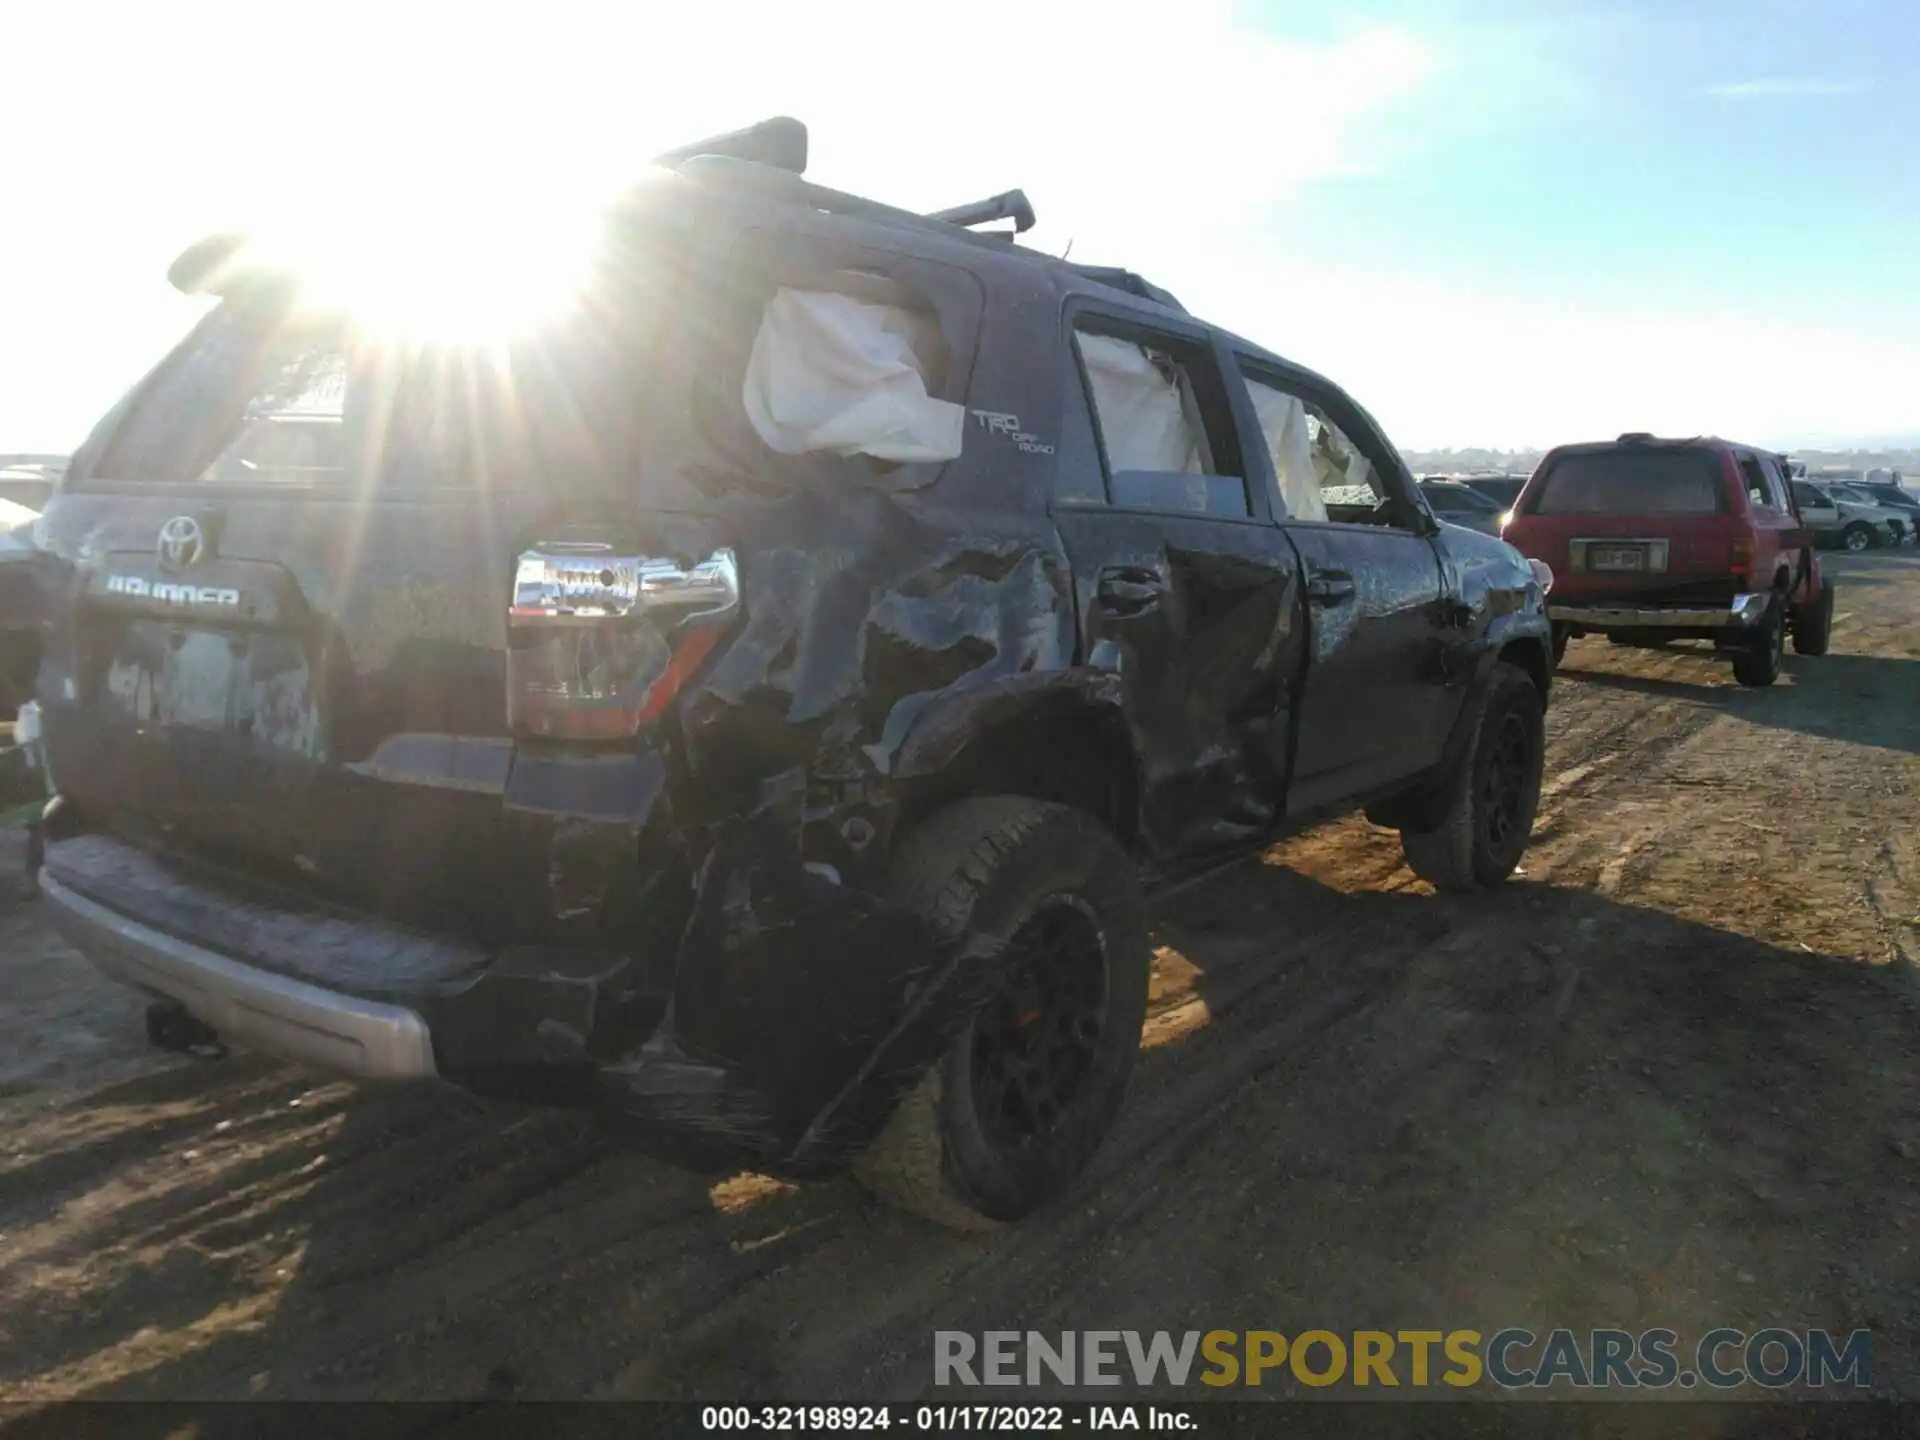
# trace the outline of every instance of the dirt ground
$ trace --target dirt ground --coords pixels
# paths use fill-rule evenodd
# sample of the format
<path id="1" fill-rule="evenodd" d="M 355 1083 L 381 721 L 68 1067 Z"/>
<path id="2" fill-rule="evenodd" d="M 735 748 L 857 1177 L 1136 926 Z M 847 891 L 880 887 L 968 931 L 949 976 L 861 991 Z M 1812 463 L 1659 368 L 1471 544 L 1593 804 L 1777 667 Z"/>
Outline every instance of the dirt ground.
<path id="1" fill-rule="evenodd" d="M 1774 690 L 1744 691 L 1702 650 L 1635 651 L 1588 639 L 1569 649 L 1551 711 L 1547 793 L 1524 875 L 1485 899 L 1438 900 L 1400 865 L 1396 838 L 1355 818 L 1314 831 L 1168 897 L 1159 907 L 1157 1003 L 1128 1110 L 1073 1202 L 987 1239 L 957 1237 L 875 1205 L 851 1181 L 795 1188 L 747 1175 L 716 1183 L 619 1152 L 573 1116 L 482 1107 L 449 1090 L 356 1089 L 252 1058 L 177 1062 L 145 1049 L 139 1008 L 48 937 L 27 900 L 0 919 L 0 1397 L 594 1397 L 911 1399 L 930 1388 L 933 1329 L 1111 1329 L 1669 1327 L 1690 1338 L 1718 1325 L 1871 1328 L 1880 1393 L 1920 1397 L 1920 670 L 1920 556 L 1885 552 L 1832 561 L 1844 583 L 1833 655 L 1799 660 Z"/>

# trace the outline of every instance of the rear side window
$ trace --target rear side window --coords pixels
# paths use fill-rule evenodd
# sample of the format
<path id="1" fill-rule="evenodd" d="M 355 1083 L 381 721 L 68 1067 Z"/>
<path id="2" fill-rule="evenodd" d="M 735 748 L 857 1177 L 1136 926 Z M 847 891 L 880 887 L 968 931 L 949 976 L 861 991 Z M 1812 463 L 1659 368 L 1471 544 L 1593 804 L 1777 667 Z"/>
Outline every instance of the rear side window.
<path id="1" fill-rule="evenodd" d="M 1723 512 L 1727 507 L 1723 470 L 1713 453 L 1699 449 L 1610 450 L 1566 454 L 1554 462 L 1544 477 L 1529 513 L 1544 515 L 1704 514 Z"/>
<path id="2" fill-rule="evenodd" d="M 1115 506 L 1238 518 L 1252 514 L 1232 425 L 1220 379 L 1205 347 L 1179 337 L 1079 329 L 1075 338 L 1106 465 L 1109 496 Z"/>

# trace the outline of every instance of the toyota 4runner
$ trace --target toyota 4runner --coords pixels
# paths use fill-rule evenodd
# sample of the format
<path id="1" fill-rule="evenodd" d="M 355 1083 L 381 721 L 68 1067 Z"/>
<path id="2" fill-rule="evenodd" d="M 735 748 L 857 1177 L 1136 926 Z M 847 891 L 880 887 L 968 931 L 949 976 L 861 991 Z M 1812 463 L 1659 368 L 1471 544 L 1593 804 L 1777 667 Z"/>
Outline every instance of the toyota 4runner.
<path id="1" fill-rule="evenodd" d="M 511 346 L 398 342 L 349 308 L 329 308 L 238 237 L 214 237 L 175 261 L 173 282 L 221 302 L 87 439 L 41 525 L 53 618 L 36 687 L 53 799 L 35 839 L 40 893 L 64 932 L 110 975 L 148 994 L 155 1037 L 176 1046 L 230 1041 L 356 1077 L 441 1078 L 484 1092 L 589 1108 L 682 1162 L 812 1176 L 850 1165 L 880 1194 L 962 1227 L 1018 1218 L 1066 1188 L 1108 1131 L 1126 1089 L 1146 1007 L 1151 953 L 1141 883 L 1356 806 L 1400 832 L 1410 866 L 1441 890 L 1494 885 L 1515 869 L 1535 816 L 1550 665 L 1545 572 L 1499 540 L 1438 523 L 1375 422 L 1334 384 L 1189 313 L 1137 275 L 1054 260 L 1013 242 L 1032 214 L 1019 192 L 926 217 L 807 182 L 804 128 L 779 120 L 670 155 L 608 215 L 601 259 L 579 305 Z"/>
<path id="2" fill-rule="evenodd" d="M 1787 637 L 1801 655 L 1827 653 L 1835 594 L 1818 567 L 1811 533 L 1800 517 L 1780 457 L 1761 450 L 1713 438 L 1666 440 L 1632 433 L 1615 441 L 1564 446 L 1548 452 L 1524 488 L 1500 533 L 1524 554 L 1548 565 L 1556 578 L 1550 608 L 1556 664 L 1570 638 L 1599 633 L 1620 644 L 1650 644 L 1678 638 L 1707 638 L 1730 657 L 1740 684 L 1770 686 L 1780 674 Z"/>

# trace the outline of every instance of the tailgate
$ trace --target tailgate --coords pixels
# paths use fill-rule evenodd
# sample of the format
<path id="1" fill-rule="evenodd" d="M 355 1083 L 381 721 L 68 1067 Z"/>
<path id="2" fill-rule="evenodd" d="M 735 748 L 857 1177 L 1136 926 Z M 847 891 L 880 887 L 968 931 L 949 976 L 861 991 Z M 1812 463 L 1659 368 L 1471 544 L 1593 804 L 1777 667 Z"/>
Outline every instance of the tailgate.
<path id="1" fill-rule="evenodd" d="M 490 390 L 529 390 L 522 377 L 463 374 L 461 356 L 395 357 L 351 346 L 331 331 L 271 332 L 217 311 L 145 384 L 47 513 L 48 547 L 65 564 L 64 599 L 39 682 L 54 782 L 86 821 L 435 929 L 498 937 L 544 926 L 548 824 L 509 813 L 502 801 L 514 754 L 506 713 L 506 619 L 515 554 L 553 518 L 565 497 L 533 477 L 593 474 L 579 448 L 621 435 L 618 415 L 597 426 L 590 394 L 574 390 L 564 413 L 581 427 L 557 438 L 503 430 L 498 416 L 519 414 Z M 485 392 L 489 405 L 450 405 L 442 396 Z"/>
<path id="2" fill-rule="evenodd" d="M 1574 451 L 1550 459 L 1528 486 L 1502 536 L 1530 557 L 1542 560 L 1553 569 L 1559 595 L 1690 597 L 1731 587 L 1735 540 L 1749 533 L 1743 519 L 1731 511 L 1726 478 L 1714 453 L 1700 448 L 1625 446 L 1593 451 Z"/>

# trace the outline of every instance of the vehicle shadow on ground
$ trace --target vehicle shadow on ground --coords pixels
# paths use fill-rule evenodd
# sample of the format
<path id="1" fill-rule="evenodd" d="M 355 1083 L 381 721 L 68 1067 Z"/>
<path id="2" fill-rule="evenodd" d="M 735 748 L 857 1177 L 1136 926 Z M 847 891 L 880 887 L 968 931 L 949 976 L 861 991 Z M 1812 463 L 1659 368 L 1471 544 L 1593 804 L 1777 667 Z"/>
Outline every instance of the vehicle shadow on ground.
<path id="1" fill-rule="evenodd" d="M 1623 1325 L 1740 1323 L 1761 1299 L 1798 1323 L 1898 1324 L 1920 1274 L 1895 1243 L 1914 1203 L 1920 1124 L 1920 1064 L 1907 992 L 1895 976 L 1846 959 L 1798 953 L 1580 891 L 1518 881 L 1476 900 L 1343 890 L 1256 860 L 1190 887 L 1158 906 L 1159 1014 L 1192 1021 L 1150 1029 L 1129 1108 L 1073 1201 L 991 1237 L 960 1237 L 876 1206 L 848 1182 L 786 1188 L 748 1177 L 722 1185 L 621 1151 L 578 1116 L 479 1106 L 448 1090 L 353 1088 L 254 1060 L 192 1065 L 93 1095 L 58 1134 L 26 1135 L 0 1182 L 5 1345 L 0 1395 L 235 1399 L 275 1397 L 454 1399 L 636 1395 L 755 1399 L 919 1393 L 928 1382 L 930 1330 L 1041 1322 L 1041 1296 L 1060 1329 L 1093 1322 L 1178 1330 L 1213 1316 L 1227 1294 L 1262 1323 L 1408 1318 L 1444 1293 L 1455 1316 Z"/>
<path id="2" fill-rule="evenodd" d="M 1759 689 L 1709 681 L 1706 666 L 1724 670 L 1728 664 L 1706 646 L 1676 643 L 1651 653 L 1700 659 L 1702 670 L 1701 682 L 1589 668 L 1571 651 L 1559 672 L 1560 678 L 1626 692 L 1684 700 L 1718 709 L 1751 723 L 1869 746 L 1920 754 L 1920 660 L 1899 657 L 1832 654 L 1820 657 L 1788 656 L 1785 670 L 1792 683 Z"/>

